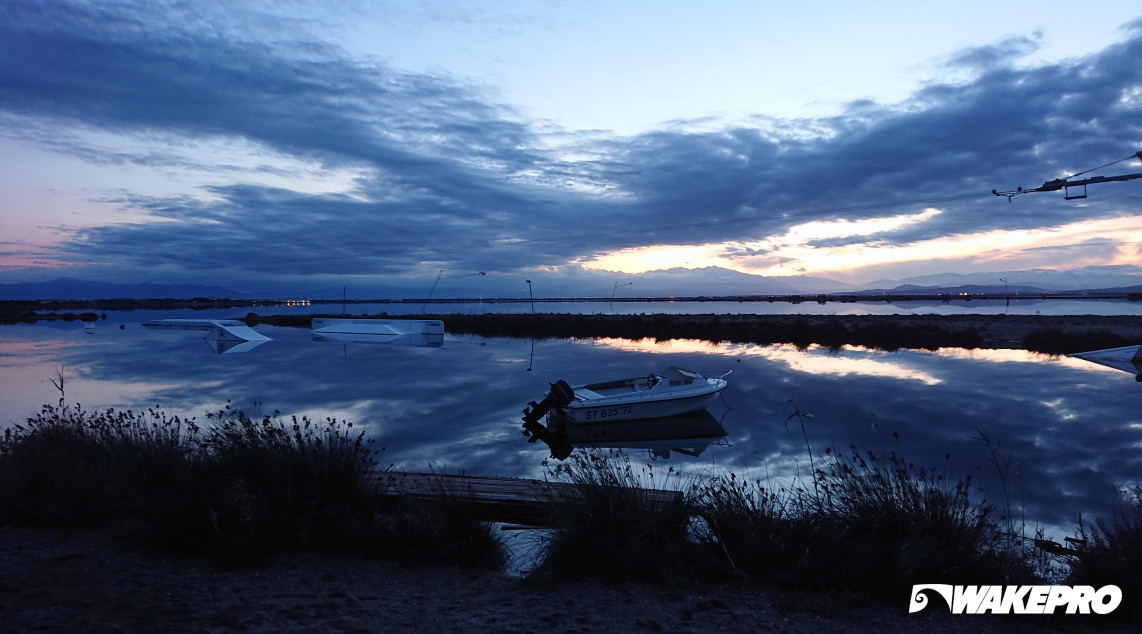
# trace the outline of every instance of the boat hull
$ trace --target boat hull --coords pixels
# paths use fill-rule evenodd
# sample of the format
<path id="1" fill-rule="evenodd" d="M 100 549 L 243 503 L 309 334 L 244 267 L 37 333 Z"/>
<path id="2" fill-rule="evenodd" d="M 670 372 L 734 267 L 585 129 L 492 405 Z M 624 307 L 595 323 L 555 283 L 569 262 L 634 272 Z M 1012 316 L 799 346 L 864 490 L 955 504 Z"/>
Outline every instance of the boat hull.
<path id="1" fill-rule="evenodd" d="M 583 398 L 579 397 L 558 412 L 570 423 L 585 424 L 672 417 L 704 409 L 727 385 L 726 380 L 701 378 L 684 387 L 659 390 L 647 389 L 618 394 Z M 593 393 L 589 386 L 574 388 L 576 394 Z"/>
<path id="2" fill-rule="evenodd" d="M 664 400 L 637 402 L 573 404 L 564 409 L 563 414 L 570 422 L 584 424 L 671 417 L 704 409 L 719 393 L 713 392 L 708 394 Z"/>

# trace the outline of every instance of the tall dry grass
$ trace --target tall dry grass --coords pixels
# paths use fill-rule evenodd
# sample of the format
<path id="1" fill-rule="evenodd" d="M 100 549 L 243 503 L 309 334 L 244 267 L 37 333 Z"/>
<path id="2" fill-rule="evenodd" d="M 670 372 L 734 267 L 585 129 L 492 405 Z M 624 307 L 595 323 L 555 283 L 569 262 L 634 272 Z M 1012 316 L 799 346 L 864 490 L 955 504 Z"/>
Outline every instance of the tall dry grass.
<path id="1" fill-rule="evenodd" d="M 557 525 L 543 546 L 541 561 L 530 573 L 530 579 L 538 581 L 562 581 L 599 580 L 609 582 L 636 581 L 681 582 L 690 575 L 698 564 L 695 543 L 689 537 L 691 505 L 681 491 L 681 476 L 671 467 L 664 472 L 648 464 L 638 465 L 622 450 L 575 452 L 564 462 L 547 466 L 549 475 L 553 480 L 574 485 L 578 491 L 578 497 L 556 506 Z"/>
<path id="2" fill-rule="evenodd" d="M 8 430 L 0 444 L 0 522 L 62 528 L 111 528 L 128 540 L 166 549 L 208 554 L 229 565 L 251 564 L 280 553 L 297 550 L 347 553 L 396 559 L 499 568 L 504 560 L 502 545 L 492 538 L 488 524 L 456 513 L 441 522 L 439 508 L 394 514 L 382 500 L 383 474 L 373 442 L 349 423 L 330 419 L 318 424 L 304 417 L 283 418 L 278 412 L 255 419 L 229 407 L 207 416 L 203 424 L 154 410 L 143 412 L 109 410 L 89 412 L 80 407 L 64 405 L 46 405 L 39 414 Z"/>

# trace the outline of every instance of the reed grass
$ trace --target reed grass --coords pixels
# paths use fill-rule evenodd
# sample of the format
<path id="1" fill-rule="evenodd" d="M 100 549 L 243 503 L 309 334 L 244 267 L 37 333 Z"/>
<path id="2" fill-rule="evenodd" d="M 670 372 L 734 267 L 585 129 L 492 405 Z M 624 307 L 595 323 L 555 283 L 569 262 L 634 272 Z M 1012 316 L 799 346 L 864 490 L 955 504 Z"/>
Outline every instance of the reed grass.
<path id="1" fill-rule="evenodd" d="M 1120 608 L 1114 614 L 1118 620 L 1124 620 L 1136 627 L 1142 627 L 1142 485 L 1136 483 L 1121 490 L 1121 497 L 1112 509 L 1109 519 L 1099 519 L 1092 524 L 1084 523 L 1081 517 L 1075 537 L 1067 540 L 1073 547 L 1068 554 L 1070 573 L 1068 583 L 1100 587 L 1111 584 L 1119 586 L 1123 593 L 1123 600 Z"/>
<path id="2" fill-rule="evenodd" d="M 470 520 L 462 510 L 416 508 L 393 515 L 381 502 L 380 451 L 351 423 L 328 419 L 319 425 L 304 417 L 284 419 L 278 412 L 256 419 L 229 407 L 208 415 L 204 424 L 154 411 L 87 411 L 80 406 L 62 405 L 47 405 L 26 423 L 9 428 L 0 442 L 0 522 L 58 528 L 111 528 L 135 543 L 210 555 L 225 565 L 246 565 L 289 550 L 336 552 L 395 559 L 498 568 L 503 566 L 504 552 L 485 523 Z"/>
<path id="3" fill-rule="evenodd" d="M 885 594 L 906 589 L 918 579 L 935 579 L 945 583 L 1001 583 L 1005 576 L 1005 552 L 993 515 L 994 507 L 984 501 L 972 500 L 970 476 L 951 482 L 938 470 L 916 467 L 894 452 L 878 454 L 851 449 L 846 455 L 830 451 L 825 469 L 817 474 L 823 499 L 814 511 L 820 518 L 818 524 L 837 538 L 822 543 L 821 567 L 830 579 L 841 580 L 849 587 L 874 594 Z"/>
<path id="4" fill-rule="evenodd" d="M 547 464 L 549 476 L 558 481 L 574 484 L 580 492 L 581 498 L 557 506 L 558 527 L 548 535 L 540 561 L 528 575 L 531 580 L 541 582 L 595 580 L 607 582 L 642 581 L 677 583 L 687 578 L 697 564 L 697 549 L 689 537 L 691 506 L 681 492 L 666 499 L 654 494 L 656 489 L 678 487 L 681 476 L 671 468 L 657 476 L 652 465 L 636 465 L 623 450 L 575 452 L 565 461 L 553 466 Z"/>
<path id="5" fill-rule="evenodd" d="M 698 511 L 706 530 L 702 536 L 711 562 L 722 562 L 721 570 L 711 570 L 714 575 L 789 588 L 841 590 L 875 596 L 892 596 L 923 578 L 950 583 L 982 583 L 1003 578 L 990 506 L 970 499 L 970 481 L 947 482 L 939 472 L 916 468 L 895 454 L 880 455 L 852 450 L 844 456 L 828 449 L 813 476 L 813 486 L 778 485 L 761 480 L 747 481 L 732 474 L 718 476 L 700 486 Z"/>
<path id="6" fill-rule="evenodd" d="M 195 442 L 199 430 L 195 422 L 153 410 L 142 412 L 113 410 L 89 411 L 78 405 L 45 405 L 38 414 L 6 430 L 0 450 L 0 519 L 5 522 L 39 524 L 72 528 L 100 528 L 148 507 L 152 500 L 186 478 L 197 450 Z"/>
<path id="7" fill-rule="evenodd" d="M 806 586 L 799 581 L 806 576 L 805 556 L 810 546 L 809 538 L 813 531 L 812 517 L 803 503 L 808 499 L 804 492 L 759 480 L 751 481 L 732 473 L 709 476 L 696 485 L 693 490 L 697 523 L 696 537 L 704 552 L 707 575 L 716 578 L 774 586 Z"/>
<path id="8" fill-rule="evenodd" d="M 329 418 L 319 425 L 306 417 L 283 419 L 278 411 L 256 419 L 228 407 L 208 415 L 196 471 L 196 482 L 203 490 L 196 513 L 209 519 L 212 546 L 232 552 L 236 557 L 269 555 L 295 549 L 344 551 L 342 524 L 359 525 L 363 518 L 370 518 L 376 504 L 373 493 L 379 452 L 351 423 Z"/>

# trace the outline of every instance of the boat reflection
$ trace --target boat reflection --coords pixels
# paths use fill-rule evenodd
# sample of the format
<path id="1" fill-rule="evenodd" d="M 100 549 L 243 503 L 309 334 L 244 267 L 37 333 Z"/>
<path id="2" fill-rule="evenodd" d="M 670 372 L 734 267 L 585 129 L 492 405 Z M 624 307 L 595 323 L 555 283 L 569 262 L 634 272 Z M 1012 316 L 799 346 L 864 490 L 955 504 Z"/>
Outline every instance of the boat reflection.
<path id="1" fill-rule="evenodd" d="M 524 434 L 530 442 L 541 441 L 548 445 L 552 456 L 560 460 L 566 459 L 575 448 L 602 448 L 647 449 L 652 458 L 669 458 L 673 452 L 693 457 L 699 456 L 711 444 L 729 448 L 728 433 L 719 420 L 706 410 L 662 418 L 603 422 L 576 422 L 557 412 L 550 412 L 545 425 L 537 422 L 524 424 Z"/>

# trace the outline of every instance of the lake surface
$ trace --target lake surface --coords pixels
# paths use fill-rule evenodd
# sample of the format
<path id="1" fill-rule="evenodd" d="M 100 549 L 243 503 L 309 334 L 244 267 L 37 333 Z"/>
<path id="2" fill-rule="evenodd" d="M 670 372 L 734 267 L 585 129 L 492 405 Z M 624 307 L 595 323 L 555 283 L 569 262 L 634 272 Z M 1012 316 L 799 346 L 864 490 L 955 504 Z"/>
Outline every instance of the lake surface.
<path id="1" fill-rule="evenodd" d="M 446 336 L 442 349 L 314 342 L 307 330 L 258 326 L 256 330 L 274 339 L 243 354 L 216 354 L 200 332 L 149 330 L 141 321 L 169 317 L 225 318 L 234 314 L 113 312 L 88 330 L 79 321 L 0 326 L 0 427 L 18 423 L 60 397 L 50 380 L 62 371 L 67 400 L 89 409 L 158 407 L 169 413 L 198 419 L 229 404 L 254 416 L 274 412 L 353 421 L 386 448 L 382 461 L 409 470 L 432 469 L 483 475 L 540 476 L 548 450 L 543 444 L 529 444 L 520 432 L 520 413 L 529 400 L 539 400 L 556 378 L 575 383 L 647 374 L 674 365 L 700 371 L 731 371 L 728 389 L 708 409 L 730 434 L 722 445 L 710 445 L 696 457 L 674 453 L 657 463 L 693 472 L 724 470 L 777 481 L 806 475 L 810 466 L 797 408 L 818 462 L 825 447 L 901 453 L 918 467 L 935 467 L 954 480 L 969 474 L 979 494 L 1000 505 L 1007 498 L 1018 517 L 1025 513 L 1029 527 L 1042 523 L 1057 540 L 1071 532 L 1079 516 L 1106 515 L 1116 487 L 1142 481 L 1142 386 L 1132 375 L 1082 361 L 1014 351 L 961 350 L 884 352 L 857 348 L 798 350 L 792 346 L 723 344 L 678 340 L 658 344 L 625 340 L 539 341 Z M 973 438 L 982 430 L 1010 464 L 1007 492 L 999 483 L 987 446 Z M 650 459 L 646 450 L 630 450 L 635 460 Z"/>

